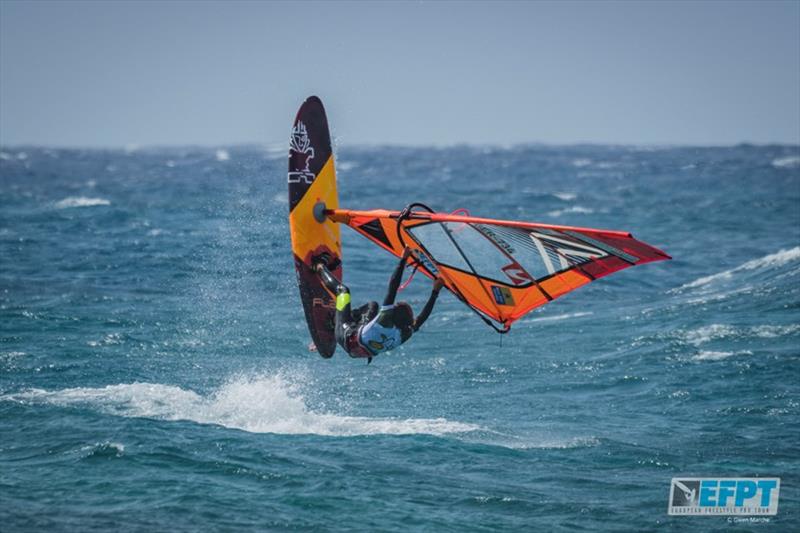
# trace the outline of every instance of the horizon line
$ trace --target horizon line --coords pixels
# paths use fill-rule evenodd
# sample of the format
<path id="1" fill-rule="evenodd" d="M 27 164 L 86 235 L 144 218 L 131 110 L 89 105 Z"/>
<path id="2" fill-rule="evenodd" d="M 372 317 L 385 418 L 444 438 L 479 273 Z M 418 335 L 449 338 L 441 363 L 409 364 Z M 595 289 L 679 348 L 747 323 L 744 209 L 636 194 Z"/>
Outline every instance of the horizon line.
<path id="1" fill-rule="evenodd" d="M 687 148 L 730 148 L 746 146 L 763 147 L 777 147 L 800 148 L 800 140 L 791 142 L 781 141 L 756 142 L 752 141 L 742 141 L 731 143 L 695 143 L 663 142 L 644 143 L 628 142 L 605 142 L 587 141 L 565 142 L 527 141 L 508 143 L 500 143 L 488 142 L 484 143 L 466 142 L 414 144 L 387 142 L 381 143 L 338 142 L 334 136 L 332 142 L 333 147 L 343 149 L 361 148 L 370 149 L 389 148 L 412 149 L 487 148 L 506 150 L 524 147 L 608 147 L 654 149 Z M 34 143 L 26 142 L 10 144 L 0 143 L 0 150 L 38 149 L 63 150 L 122 151 L 129 152 L 143 150 L 168 149 L 184 149 L 188 148 L 206 150 L 246 148 L 256 148 L 274 151 L 284 147 L 288 150 L 289 141 L 288 136 L 286 141 L 247 141 L 224 143 L 154 143 L 150 144 L 130 143 L 122 145 L 73 145 Z"/>

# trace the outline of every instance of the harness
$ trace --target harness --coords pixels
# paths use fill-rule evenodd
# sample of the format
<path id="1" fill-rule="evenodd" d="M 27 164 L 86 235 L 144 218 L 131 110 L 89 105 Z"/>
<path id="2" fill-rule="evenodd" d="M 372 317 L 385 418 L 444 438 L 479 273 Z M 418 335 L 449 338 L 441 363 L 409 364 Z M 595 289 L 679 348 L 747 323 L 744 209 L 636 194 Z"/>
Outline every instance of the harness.
<path id="1" fill-rule="evenodd" d="M 380 319 L 388 312 L 394 309 L 396 305 L 389 305 L 387 306 L 381 306 L 378 314 L 369 322 L 361 327 L 359 331 L 358 338 L 360 344 L 369 351 L 372 356 L 391 350 L 403 343 L 401 330 L 397 326 L 386 327 L 380 323 Z"/>

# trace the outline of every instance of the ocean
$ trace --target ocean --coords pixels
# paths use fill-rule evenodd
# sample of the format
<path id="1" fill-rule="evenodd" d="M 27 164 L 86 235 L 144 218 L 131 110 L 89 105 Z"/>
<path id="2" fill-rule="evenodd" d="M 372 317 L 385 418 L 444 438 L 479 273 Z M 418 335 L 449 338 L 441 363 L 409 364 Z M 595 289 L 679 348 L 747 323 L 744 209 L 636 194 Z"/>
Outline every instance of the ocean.
<path id="1" fill-rule="evenodd" d="M 340 204 L 352 209 L 397 208 L 418 200 L 444 212 L 464 208 L 479 216 L 625 230 L 670 254 L 675 259 L 625 270 L 586 286 L 523 317 L 506 336 L 496 335 L 450 294 L 442 294 L 430 320 L 410 342 L 368 364 L 339 352 L 329 361 L 308 350 L 309 338 L 296 286 L 287 222 L 286 145 L 89 150 L 10 147 L 0 148 L 0 531 L 501 531 L 800 530 L 800 146 L 671 147 L 571 146 L 336 147 Z M 672 477 L 781 477 L 779 512 L 765 524 L 733 524 L 725 517 L 671 517 L 666 513 Z M 344 275 L 356 305 L 382 296 L 395 261 L 388 253 L 343 227 Z M 421 275 L 400 295 L 419 310 L 431 283 Z"/>

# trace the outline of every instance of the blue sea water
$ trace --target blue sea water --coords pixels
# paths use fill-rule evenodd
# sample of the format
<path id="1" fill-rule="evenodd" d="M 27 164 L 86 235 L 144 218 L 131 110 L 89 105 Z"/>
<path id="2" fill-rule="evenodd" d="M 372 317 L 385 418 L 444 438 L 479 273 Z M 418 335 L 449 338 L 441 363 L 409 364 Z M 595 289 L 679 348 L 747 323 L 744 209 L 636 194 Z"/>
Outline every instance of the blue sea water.
<path id="1" fill-rule="evenodd" d="M 351 208 L 398 208 L 419 200 L 444 211 L 465 207 L 474 215 L 626 230 L 672 255 L 674 260 L 628 269 L 569 294 L 521 319 L 505 337 L 495 334 L 449 294 L 441 297 L 429 322 L 409 343 L 367 365 L 341 353 L 326 361 L 308 350 L 309 338 L 296 288 L 287 225 L 286 147 L 257 147 L 84 150 L 5 147 L 0 152 L 0 531 L 136 531 L 341 530 L 496 531 L 800 530 L 800 146 L 744 146 L 711 148 L 534 145 L 517 147 L 343 148 L 336 150 L 341 204 Z M 766 524 L 736 526 L 722 517 L 667 517 L 670 478 L 678 476 L 774 476 L 782 479 L 779 513 Z M 393 258 L 345 227 L 343 235 L 345 277 L 356 303 L 381 296 L 394 262 Z M 401 296 L 420 308 L 431 284 L 420 275 Z"/>

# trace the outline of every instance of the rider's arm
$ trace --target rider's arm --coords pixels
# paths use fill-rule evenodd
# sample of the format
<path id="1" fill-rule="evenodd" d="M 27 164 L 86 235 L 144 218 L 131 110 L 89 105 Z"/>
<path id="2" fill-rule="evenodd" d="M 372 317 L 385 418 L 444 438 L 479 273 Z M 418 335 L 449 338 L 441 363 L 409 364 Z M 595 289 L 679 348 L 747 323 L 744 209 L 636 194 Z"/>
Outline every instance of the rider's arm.
<path id="1" fill-rule="evenodd" d="M 383 302 L 383 306 L 388 306 L 394 304 L 395 298 L 402 279 L 402 275 L 405 267 L 406 261 L 410 254 L 410 248 L 405 248 L 403 255 L 394 271 L 390 280 L 388 290 Z"/>
<path id="2" fill-rule="evenodd" d="M 413 327 L 414 331 L 418 331 L 427 319 L 432 311 L 440 290 L 443 284 L 438 278 L 434 284 L 433 289 L 429 298 L 419 315 L 415 319 Z"/>

